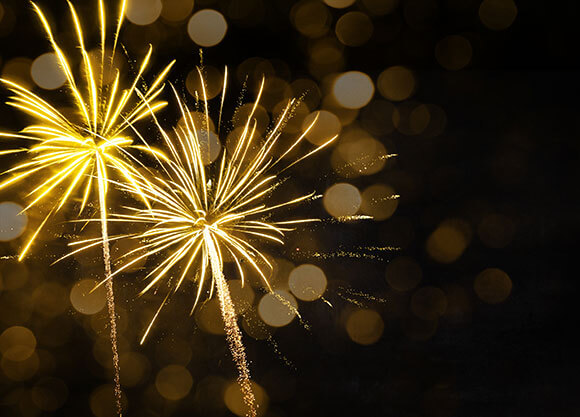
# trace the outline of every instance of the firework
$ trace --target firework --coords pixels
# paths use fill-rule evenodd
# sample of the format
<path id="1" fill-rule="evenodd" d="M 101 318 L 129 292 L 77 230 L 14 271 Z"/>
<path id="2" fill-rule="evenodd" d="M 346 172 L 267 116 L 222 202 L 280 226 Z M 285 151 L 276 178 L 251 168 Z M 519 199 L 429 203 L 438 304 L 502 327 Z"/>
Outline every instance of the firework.
<path id="1" fill-rule="evenodd" d="M 152 51 L 151 45 L 132 81 L 123 87 L 119 70 L 114 67 L 113 61 L 126 7 L 126 0 L 120 1 L 111 49 L 107 50 L 107 18 L 103 0 L 99 0 L 98 7 L 100 40 L 98 58 L 92 57 L 86 48 L 82 25 L 74 6 L 68 2 L 78 44 L 81 61 L 80 77 L 74 77 L 70 60 L 56 42 L 51 26 L 40 8 L 32 2 L 33 7 L 41 22 L 61 69 L 66 76 L 68 98 L 73 104 L 80 120 L 71 120 L 47 101 L 18 83 L 4 79 L 0 80 L 12 94 L 8 104 L 31 117 L 34 122 L 19 133 L 0 133 L 1 138 L 23 139 L 32 143 L 32 147 L 4 150 L 2 154 L 27 152 L 28 159 L 3 174 L 9 177 L 0 183 L 2 189 L 34 176 L 43 179 L 28 194 L 30 201 L 25 210 L 50 200 L 50 211 L 25 244 L 19 256 L 22 260 L 51 216 L 74 198 L 81 198 L 80 213 L 84 210 L 96 187 L 101 226 L 101 239 L 106 277 L 111 277 L 111 272 L 107 223 L 107 195 L 110 173 L 114 172 L 125 181 L 135 185 L 135 192 L 142 195 L 135 180 L 138 172 L 134 164 L 138 161 L 127 152 L 131 149 L 152 150 L 148 145 L 134 145 L 130 136 L 136 122 L 146 118 L 168 103 L 157 100 L 163 89 L 163 82 L 173 63 L 164 68 L 157 76 L 146 91 L 139 91 L 138 86 L 150 62 Z M 113 290 L 112 280 L 107 279 L 108 306 L 111 324 L 117 405 L 120 407 L 120 391 Z M 108 72 L 114 74 L 111 80 L 106 80 Z"/>
<path id="2" fill-rule="evenodd" d="M 201 122 L 196 122 L 174 88 L 173 90 L 183 121 L 171 131 L 166 131 L 157 123 L 167 149 L 168 158 L 158 157 L 161 173 L 146 180 L 138 179 L 118 185 L 130 193 L 142 193 L 151 204 L 149 208 L 131 208 L 128 214 L 118 215 L 116 220 L 132 224 L 141 223 L 149 226 L 145 232 L 131 236 L 142 241 L 142 246 L 124 255 L 126 262 L 113 275 L 117 274 L 149 256 L 164 253 L 163 259 L 147 274 L 148 283 L 141 293 L 146 292 L 164 282 L 170 283 L 170 294 L 178 291 L 186 278 L 191 277 L 197 285 L 192 306 L 196 306 L 205 290 L 212 296 L 215 291 L 219 300 L 228 343 L 239 372 L 238 378 L 250 415 L 255 416 L 256 410 L 244 346 L 223 268 L 224 256 L 232 257 L 243 284 L 245 279 L 243 264 L 254 270 L 261 278 L 267 289 L 272 290 L 267 278 L 273 267 L 257 243 L 264 240 L 284 245 L 284 235 L 300 224 L 319 221 L 313 218 L 273 220 L 280 211 L 315 198 L 314 194 L 301 195 L 278 204 L 269 204 L 269 196 L 283 181 L 280 173 L 331 144 L 336 136 L 297 158 L 285 158 L 300 145 L 316 120 L 298 137 L 280 151 L 283 128 L 299 103 L 297 99 L 290 99 L 281 114 L 262 140 L 257 137 L 254 115 L 264 88 L 263 79 L 257 97 L 240 135 L 229 152 L 224 146 L 221 156 L 214 164 L 208 163 L 210 119 L 204 83 L 201 83 L 200 103 L 205 116 Z M 220 121 L 227 84 L 227 71 L 226 67 L 220 110 Z M 142 343 L 167 299 L 167 296 L 147 328 Z M 203 80 L 202 72 L 199 68 L 199 77 Z"/>

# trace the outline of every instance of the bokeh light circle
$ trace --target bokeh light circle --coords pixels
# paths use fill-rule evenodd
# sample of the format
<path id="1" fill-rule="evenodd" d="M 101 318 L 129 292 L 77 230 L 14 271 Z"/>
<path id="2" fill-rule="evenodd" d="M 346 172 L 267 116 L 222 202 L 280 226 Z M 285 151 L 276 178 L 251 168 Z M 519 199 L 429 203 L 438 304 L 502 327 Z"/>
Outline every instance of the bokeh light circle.
<path id="1" fill-rule="evenodd" d="M 189 20 L 187 30 L 190 37 L 197 45 L 204 47 L 211 47 L 220 43 L 225 37 L 228 27 L 227 21 L 221 13 L 212 9 L 204 9 L 195 13 Z"/>
<path id="2" fill-rule="evenodd" d="M 161 14 L 163 6 L 161 0 L 129 0 L 127 3 L 127 8 L 125 12 L 125 15 L 129 21 L 137 25 L 141 25 L 142 26 L 152 24 L 158 19 Z"/>
<path id="3" fill-rule="evenodd" d="M 327 280 L 323 270 L 315 265 L 308 264 L 304 264 L 293 269 L 289 276 L 289 287 L 293 294 L 299 299 L 305 301 L 313 301 L 319 299 L 325 292 L 327 284 Z"/>
<path id="4" fill-rule="evenodd" d="M 25 231 L 28 221 L 27 213 L 22 213 L 23 207 L 18 204 L 11 202 L 2 202 L 0 205 L 0 241 L 10 241 L 19 237 Z"/>
<path id="5" fill-rule="evenodd" d="M 258 305 L 258 311 L 261 318 L 268 325 L 275 327 L 283 327 L 290 323 L 296 315 L 298 305 L 293 295 L 286 291 L 282 290 L 276 290 L 275 293 L 268 293 L 263 296 Z"/>
<path id="6" fill-rule="evenodd" d="M 155 379 L 155 386 L 160 395 L 169 400 L 175 401 L 183 398 L 188 395 L 193 385 L 193 379 L 189 371 L 184 367 L 180 365 L 168 365 L 158 372 Z"/>
<path id="7" fill-rule="evenodd" d="M 338 103 L 343 107 L 350 109 L 358 109 L 363 107 L 371 101 L 375 91 L 375 87 L 370 77 L 366 74 L 359 71 L 350 71 L 342 74 L 336 78 L 332 87 L 333 96 Z"/>
<path id="8" fill-rule="evenodd" d="M 401 66 L 393 66 L 383 71 L 379 76 L 377 82 L 377 88 L 382 95 L 389 100 L 394 101 L 400 101 L 408 99 L 414 92 L 416 87 L 415 77 L 411 71 L 405 67 Z"/>
<path id="9" fill-rule="evenodd" d="M 37 57 L 33 62 L 31 66 L 31 76 L 34 82 L 43 89 L 52 90 L 59 88 L 66 82 L 66 76 L 59 63 L 58 58 L 55 53 L 46 53 Z"/>
<path id="10" fill-rule="evenodd" d="M 336 218 L 347 216 L 351 216 L 357 213 L 361 205 L 362 199 L 359 190 L 353 185 L 346 183 L 339 183 L 332 186 L 324 192 L 323 204 L 327 212 L 331 215 Z"/>
<path id="11" fill-rule="evenodd" d="M 95 314 L 102 310 L 106 303 L 106 292 L 103 285 L 97 287 L 97 281 L 90 279 L 84 279 L 74 284 L 70 292 L 70 300 L 73 307 L 79 312 L 86 315 L 90 315 Z"/>
<path id="12" fill-rule="evenodd" d="M 379 340 L 383 333 L 384 327 L 384 323 L 382 318 L 376 311 L 368 309 L 360 309 L 362 310 L 357 310 L 350 314 L 346 322 L 346 330 L 351 340 L 362 345 L 370 345 L 375 343 Z"/>
<path id="13" fill-rule="evenodd" d="M 480 273 L 475 279 L 474 284 L 474 289 L 478 297 L 483 301 L 490 304 L 495 304 L 503 302 L 510 295 L 512 288 L 512 282 L 509 276 L 503 271 L 497 268 L 488 268 Z"/>

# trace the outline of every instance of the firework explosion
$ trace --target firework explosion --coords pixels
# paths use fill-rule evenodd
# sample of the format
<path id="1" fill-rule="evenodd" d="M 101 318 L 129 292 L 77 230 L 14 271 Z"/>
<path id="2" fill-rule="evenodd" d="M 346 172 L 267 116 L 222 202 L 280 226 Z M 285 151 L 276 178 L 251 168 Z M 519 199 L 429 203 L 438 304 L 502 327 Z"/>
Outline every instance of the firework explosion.
<path id="1" fill-rule="evenodd" d="M 166 146 L 168 157 L 157 155 L 162 174 L 146 178 L 136 178 L 131 182 L 115 182 L 120 188 L 134 194 L 143 195 L 152 207 L 130 209 L 129 214 L 115 216 L 118 222 L 141 223 L 148 226 L 144 232 L 126 236 L 143 241 L 142 246 L 124 255 L 125 264 L 116 271 L 113 276 L 150 256 L 162 253 L 167 254 L 146 276 L 150 281 L 141 293 L 147 292 L 165 281 L 170 282 L 172 293 L 176 292 L 187 278 L 194 278 L 197 288 L 193 304 L 194 309 L 206 289 L 212 297 L 215 289 L 219 301 L 228 343 L 239 372 L 238 378 L 250 415 L 256 416 L 256 409 L 245 352 L 227 281 L 223 271 L 224 256 L 231 257 L 235 262 L 241 281 L 245 281 L 244 264 L 256 272 L 271 292 L 268 276 L 273 267 L 254 241 L 269 241 L 284 245 L 284 235 L 298 225 L 319 220 L 309 218 L 272 220 L 279 211 L 312 199 L 314 194 L 302 195 L 277 204 L 269 204 L 269 197 L 282 182 L 281 173 L 324 148 L 334 141 L 336 136 L 299 157 L 285 158 L 300 145 L 316 121 L 312 122 L 303 133 L 289 144 L 282 144 L 280 140 L 283 129 L 299 100 L 291 99 L 263 140 L 258 139 L 254 115 L 264 88 L 263 79 L 257 98 L 232 151 L 225 149 L 214 165 L 209 163 L 210 116 L 203 81 L 200 101 L 205 113 L 202 123 L 196 122 L 174 88 L 174 92 L 183 122 L 171 131 L 167 131 L 157 124 Z M 167 296 L 143 336 L 144 341 L 167 298 Z M 227 82 L 227 69 L 220 110 L 220 121 Z M 179 269 L 177 280 L 171 281 L 172 274 Z"/>
<path id="2" fill-rule="evenodd" d="M 34 144 L 29 148 L 16 148 L 2 151 L 2 155 L 27 151 L 28 159 L 4 173 L 9 177 L 0 183 L 0 190 L 34 176 L 42 179 L 39 184 L 28 193 L 30 200 L 25 210 L 46 202 L 51 206 L 48 214 L 27 241 L 18 257 L 22 260 L 49 219 L 82 190 L 82 198 L 79 212 L 83 212 L 87 204 L 92 198 L 96 184 L 101 227 L 101 239 L 106 278 L 111 276 L 110 254 L 107 221 L 107 192 L 111 169 L 124 180 L 135 185 L 135 192 L 143 197 L 135 180 L 138 161 L 127 152 L 131 149 L 153 151 L 147 144 L 135 146 L 129 136 L 134 129 L 134 123 L 146 118 L 168 103 L 157 100 L 163 89 L 163 82 L 173 63 L 164 68 L 146 91 L 140 93 L 138 86 L 150 61 L 152 50 L 151 46 L 129 86 L 124 89 L 119 70 L 113 67 L 113 60 L 127 2 L 121 0 L 116 21 L 111 50 L 107 48 L 107 18 L 103 0 L 98 1 L 100 40 L 98 57 L 92 56 L 86 48 L 82 25 L 74 6 L 68 1 L 82 63 L 79 77 L 74 77 L 70 58 L 66 56 L 55 39 L 51 26 L 40 8 L 32 2 L 67 81 L 67 93 L 80 119 L 70 119 L 45 100 L 18 83 L 4 79 L 0 80 L 12 94 L 8 104 L 32 118 L 34 122 L 18 133 L 0 133 L 1 138 L 23 139 Z M 118 356 L 116 342 L 116 321 L 112 279 L 106 279 L 115 376 L 115 392 L 120 415 L 120 390 Z M 115 73 L 112 78 L 106 76 L 110 73 Z"/>

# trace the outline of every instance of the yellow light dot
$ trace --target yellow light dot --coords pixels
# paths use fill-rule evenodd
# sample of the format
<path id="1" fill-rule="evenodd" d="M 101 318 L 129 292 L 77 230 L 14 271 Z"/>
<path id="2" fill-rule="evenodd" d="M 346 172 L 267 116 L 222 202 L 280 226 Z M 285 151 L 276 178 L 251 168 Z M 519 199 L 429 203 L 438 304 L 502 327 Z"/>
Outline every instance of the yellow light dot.
<path id="1" fill-rule="evenodd" d="M 95 314 L 102 310 L 106 302 L 106 291 L 103 285 L 97 287 L 97 281 L 90 279 L 86 279 L 78 282 L 72 287 L 70 294 L 70 300 L 73 307 L 79 312 L 86 315 L 90 315 Z"/>
<path id="2" fill-rule="evenodd" d="M 430 235 L 427 241 L 427 252 L 431 258 L 438 262 L 447 264 L 456 261 L 463 253 L 469 242 L 469 237 L 468 226 L 464 223 L 444 222 Z"/>
<path id="3" fill-rule="evenodd" d="M 378 184 L 370 186 L 364 190 L 361 196 L 362 200 L 361 205 L 361 210 L 362 212 L 371 216 L 376 220 L 385 220 L 393 215 L 398 206 L 398 199 L 396 198 L 394 189 L 387 185 Z"/>
<path id="4" fill-rule="evenodd" d="M 387 266 L 385 275 L 388 283 L 392 288 L 398 291 L 407 291 L 416 287 L 422 279 L 422 271 L 419 265 L 410 257 L 403 256 L 393 259 Z"/>
<path id="5" fill-rule="evenodd" d="M 314 265 L 308 264 L 304 264 L 297 267 L 290 273 L 289 280 L 289 287 L 293 294 L 299 299 L 305 301 L 313 301 L 318 299 L 323 295 L 327 285 L 327 279 L 322 269 Z"/>
<path id="6" fill-rule="evenodd" d="M 373 83 L 369 76 L 359 71 L 351 71 L 339 75 L 335 80 L 332 89 L 334 97 L 339 104 L 344 107 L 350 109 L 356 109 L 364 107 L 365 105 L 369 103 L 373 96 L 375 91 Z"/>
<path id="7" fill-rule="evenodd" d="M 362 3 L 370 13 L 374 14 L 379 16 L 388 14 L 395 10 L 400 0 L 362 0 Z"/>
<path id="8" fill-rule="evenodd" d="M 380 74 L 377 81 L 377 87 L 382 95 L 389 100 L 396 101 L 400 101 L 408 99 L 414 92 L 416 87 L 416 82 L 413 73 L 408 69 L 402 66 L 394 66 L 387 69 Z"/>
<path id="9" fill-rule="evenodd" d="M 194 5 L 194 0 L 163 0 L 163 7 L 161 12 L 161 16 L 165 19 L 172 22 L 178 22 L 184 20 L 189 16 L 193 9 Z"/>
<path id="10" fill-rule="evenodd" d="M 223 399 L 228 409 L 234 414 L 241 417 L 249 415 L 249 409 L 244 401 L 244 397 L 239 384 L 237 381 L 231 381 L 225 390 Z M 253 381 L 251 381 L 252 388 L 253 394 L 254 392 L 257 408 L 257 416 L 261 416 L 265 414 L 268 408 L 269 399 L 264 389 L 259 385 Z"/>
<path id="11" fill-rule="evenodd" d="M 357 0 L 324 0 L 324 4 L 325 3 L 329 6 L 335 8 L 345 8 L 350 6 Z"/>
<path id="12" fill-rule="evenodd" d="M 350 216 L 356 214 L 360 208 L 362 199 L 359 191 L 355 186 L 345 183 L 339 183 L 332 186 L 328 189 L 326 191 L 323 198 L 323 204 L 327 212 L 334 217 L 339 218 L 339 217 Z"/>
<path id="13" fill-rule="evenodd" d="M 373 31 L 373 25 L 371 19 L 365 14 L 361 12 L 349 12 L 344 15 L 337 21 L 335 29 L 336 35 L 340 42 L 348 46 L 360 46 L 366 43 L 372 37 Z"/>
<path id="14" fill-rule="evenodd" d="M 321 145 L 340 133 L 341 127 L 341 123 L 337 116 L 329 111 L 321 110 L 309 114 L 303 121 L 302 127 L 305 131 L 316 119 L 315 123 L 306 135 L 307 140 L 316 145 Z"/>
<path id="15" fill-rule="evenodd" d="M 464 37 L 456 35 L 452 35 L 444 38 L 437 43 L 435 50 L 435 55 L 440 65 L 449 70 L 459 70 L 467 66 L 471 60 L 473 51 L 470 42 Z"/>
<path id="16" fill-rule="evenodd" d="M 510 295 L 512 288 L 512 282 L 508 275 L 502 270 L 495 268 L 490 268 L 481 272 L 476 278 L 474 282 L 474 289 L 478 297 L 483 301 L 490 304 L 495 304 L 503 302 Z"/>
<path id="17" fill-rule="evenodd" d="M 384 323 L 382 318 L 376 311 L 368 309 L 354 311 L 348 318 L 346 324 L 346 329 L 348 334 L 352 341 L 362 345 L 370 345 L 376 343 L 380 338 L 384 329 Z"/>
<path id="18" fill-rule="evenodd" d="M 49 90 L 53 90 L 62 86 L 66 80 L 66 76 L 59 64 L 56 54 L 52 53 L 45 53 L 36 58 L 33 62 L 31 68 L 31 76 L 35 83 L 42 88 Z"/>
<path id="19" fill-rule="evenodd" d="M 4 330 L 0 336 L 0 351 L 5 358 L 12 361 L 22 361 L 28 359 L 35 351 L 37 342 L 35 336 L 28 328 L 20 326 L 14 326 Z"/>
<path id="20" fill-rule="evenodd" d="M 291 10 L 291 20 L 297 30 L 307 37 L 316 38 L 324 35 L 329 29 L 332 17 L 327 7 L 322 2 L 314 1 L 302 1 L 295 5 Z"/>
<path id="21" fill-rule="evenodd" d="M 18 238 L 25 231 L 28 221 L 28 217 L 26 213 L 22 213 L 23 207 L 13 202 L 2 202 L 0 205 L 0 241 L 9 241 Z"/>
<path id="22" fill-rule="evenodd" d="M 155 385 L 159 393 L 166 399 L 175 401 L 186 397 L 189 393 L 193 385 L 193 379 L 189 371 L 185 367 L 178 365 L 169 365 L 159 371 L 155 380 Z"/>
<path id="23" fill-rule="evenodd" d="M 411 299 L 411 311 L 419 318 L 423 320 L 436 320 L 446 312 L 447 306 L 447 299 L 445 293 L 439 288 L 429 286 L 418 289 L 413 295 Z"/>
<path id="24" fill-rule="evenodd" d="M 188 23 L 188 33 L 191 39 L 198 45 L 205 47 L 211 47 L 220 43 L 225 37 L 228 27 L 226 20 L 220 12 L 210 9 L 205 9 L 197 12 L 191 17 Z"/>
<path id="25" fill-rule="evenodd" d="M 161 14 L 163 6 L 160 0 L 128 0 L 127 7 L 125 14 L 128 20 L 137 25 L 147 25 L 151 24 L 157 20 Z"/>
<path id="26" fill-rule="evenodd" d="M 516 19 L 518 11 L 516 4 L 513 0 L 484 0 L 481 4 L 479 10 L 479 16 L 482 23 L 491 30 L 503 30 L 508 28 Z"/>
<path id="27" fill-rule="evenodd" d="M 294 319 L 298 305 L 294 297 L 286 291 L 282 290 L 276 290 L 275 294 L 269 293 L 263 296 L 259 303 L 258 308 L 259 315 L 266 324 L 275 327 L 282 327 L 287 325 Z"/>

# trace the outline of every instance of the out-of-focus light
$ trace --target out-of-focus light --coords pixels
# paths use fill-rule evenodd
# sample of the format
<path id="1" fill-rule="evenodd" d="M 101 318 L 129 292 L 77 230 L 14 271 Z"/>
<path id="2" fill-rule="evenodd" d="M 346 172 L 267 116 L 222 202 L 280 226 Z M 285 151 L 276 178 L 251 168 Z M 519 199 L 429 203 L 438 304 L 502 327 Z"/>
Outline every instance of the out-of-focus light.
<path id="1" fill-rule="evenodd" d="M 121 354 L 120 359 L 120 377 L 122 386 L 131 387 L 136 386 L 144 381 L 149 371 L 150 364 L 146 356 L 140 353 L 134 352 L 126 352 Z"/>
<path id="2" fill-rule="evenodd" d="M 117 414 L 115 398 L 114 397 L 114 390 L 113 386 L 109 384 L 105 384 L 100 386 L 93 391 L 90 396 L 89 401 L 90 408 L 93 414 L 97 417 L 109 417 Z M 122 402 L 121 402 L 123 410 L 127 407 L 127 402 L 126 397 L 122 393 Z"/>
<path id="3" fill-rule="evenodd" d="M 205 91 L 207 98 L 211 99 L 215 97 L 222 91 L 223 85 L 223 76 L 220 70 L 211 66 L 204 66 L 203 72 Z M 189 93 L 193 96 L 202 99 L 203 97 L 203 90 L 201 81 L 198 70 L 196 69 L 190 71 L 186 79 L 186 87 Z"/>
<path id="4" fill-rule="evenodd" d="M 24 57 L 16 57 L 6 62 L 3 68 L 2 73 L 2 78 L 12 81 L 17 82 L 23 86 L 27 88 L 33 88 L 33 81 L 30 74 L 30 69 L 32 64 L 32 60 L 28 58 Z"/>
<path id="5" fill-rule="evenodd" d="M 304 97 L 303 101 L 307 105 L 310 110 L 317 108 L 320 103 L 321 97 L 321 92 L 317 84 L 312 79 L 303 78 L 293 81 L 285 93 L 286 98 L 295 97 Z"/>
<path id="6" fill-rule="evenodd" d="M 250 285 L 246 282 L 244 286 L 242 286 L 242 280 L 229 280 L 228 283 L 231 296 L 234 306 L 235 310 L 237 314 L 241 314 L 251 308 L 255 298 L 255 294 Z"/>
<path id="7" fill-rule="evenodd" d="M 398 6 L 399 0 L 362 0 L 363 6 L 372 14 L 380 16 L 381 15 L 385 15 L 392 12 Z"/>
<path id="8" fill-rule="evenodd" d="M 321 110 L 322 111 L 317 111 L 310 114 L 304 119 L 302 128 L 305 129 L 312 124 L 315 119 L 317 121 L 306 135 L 308 141 L 316 145 L 321 145 L 340 133 L 341 129 L 341 123 L 337 116 L 329 111 Z"/>
<path id="9" fill-rule="evenodd" d="M 362 345 L 370 345 L 376 343 L 380 338 L 384 329 L 384 323 L 382 318 L 376 311 L 368 309 L 363 309 L 361 310 L 357 310 L 350 314 L 346 322 L 346 330 L 351 340 Z"/>
<path id="10" fill-rule="evenodd" d="M 389 100 L 394 101 L 400 101 L 408 99 L 414 92 L 416 87 L 416 82 L 413 73 L 408 69 L 402 66 L 393 66 L 383 71 L 379 76 L 377 82 L 377 86 L 380 93 Z"/>
<path id="11" fill-rule="evenodd" d="M 488 28 L 494 30 L 504 30 L 511 26 L 517 17 L 518 11 L 516 4 L 513 0 L 484 0 L 481 4 L 479 10 L 479 16 L 482 23 Z"/>
<path id="12" fill-rule="evenodd" d="M 187 120 L 191 119 L 196 127 L 205 129 L 207 128 L 206 121 L 205 113 L 198 111 L 189 111 L 188 113 Z M 209 131 L 216 131 L 214 122 L 210 118 L 209 123 Z M 178 125 L 185 126 L 186 122 L 185 116 L 179 119 Z"/>
<path id="13" fill-rule="evenodd" d="M 362 200 L 359 190 L 353 185 L 346 183 L 339 183 L 332 186 L 324 192 L 323 204 L 327 212 L 334 217 L 337 218 L 353 215 L 357 213 L 361 205 Z"/>
<path id="14" fill-rule="evenodd" d="M 37 343 L 36 338 L 32 332 L 28 328 L 20 326 L 13 326 L 3 331 L 0 335 L 0 352 L 2 356 L 12 361 L 23 361 L 29 358 L 35 351 Z"/>
<path id="15" fill-rule="evenodd" d="M 151 24 L 157 20 L 161 14 L 163 6 L 161 0 L 129 0 L 126 9 L 125 15 L 129 21 L 137 25 L 147 25 Z"/>
<path id="16" fill-rule="evenodd" d="M 97 281 L 90 279 L 84 279 L 74 284 L 70 293 L 70 300 L 73 307 L 79 312 L 86 315 L 92 315 L 97 313 L 102 310 L 106 302 L 106 292 L 104 286 L 100 286 L 96 288 Z"/>
<path id="17" fill-rule="evenodd" d="M 198 325 L 202 330 L 210 334 L 223 335 L 225 333 L 219 302 L 216 298 L 212 298 L 197 309 L 195 314 L 195 318 Z"/>
<path id="18" fill-rule="evenodd" d="M 387 219 L 393 215 L 398 205 L 398 200 L 395 195 L 395 190 L 390 186 L 382 184 L 378 184 L 370 186 L 364 190 L 361 196 L 362 200 L 361 207 L 362 212 L 371 216 L 378 221 Z"/>
<path id="19" fill-rule="evenodd" d="M 479 224 L 477 229 L 480 240 L 487 246 L 493 248 L 502 248 L 508 245 L 512 241 L 515 231 L 515 226 L 513 221 L 507 216 L 500 214 L 489 214 L 484 217 Z"/>
<path id="20" fill-rule="evenodd" d="M 332 17 L 327 7 L 322 2 L 310 0 L 306 0 L 294 5 L 290 14 L 292 22 L 298 31 L 307 37 L 316 38 L 320 37 L 327 33 L 330 27 Z"/>
<path id="21" fill-rule="evenodd" d="M 189 371 L 185 367 L 178 365 L 169 365 L 159 371 L 155 379 L 155 386 L 160 395 L 169 400 L 175 401 L 186 397 L 189 393 L 193 385 L 193 379 Z"/>
<path id="22" fill-rule="evenodd" d="M 422 279 L 422 270 L 415 260 L 409 257 L 403 256 L 393 259 L 387 266 L 385 274 L 388 284 L 394 289 L 401 292 L 408 291 L 416 287 Z"/>
<path id="23" fill-rule="evenodd" d="M 69 307 L 68 296 L 66 288 L 59 284 L 54 282 L 46 282 L 35 288 L 32 296 L 35 311 L 47 317 L 55 317 L 65 312 L 68 307 Z"/>
<path id="24" fill-rule="evenodd" d="M 426 246 L 429 256 L 437 262 L 447 264 L 456 261 L 463 253 L 469 244 L 470 236 L 470 230 L 469 225 L 462 221 L 446 221 L 437 227 L 428 238 Z"/>
<path id="25" fill-rule="evenodd" d="M 289 287 L 293 294 L 299 299 L 305 301 L 313 301 L 318 299 L 323 295 L 327 285 L 327 279 L 322 269 L 314 265 L 308 264 L 304 264 L 297 267 L 290 273 L 289 280 Z"/>
<path id="26" fill-rule="evenodd" d="M 488 268 L 480 273 L 475 279 L 474 284 L 474 289 L 478 297 L 483 301 L 490 304 L 495 304 L 503 302 L 510 295 L 512 288 L 512 282 L 508 275 L 503 271 L 497 268 Z"/>
<path id="27" fill-rule="evenodd" d="M 437 43 L 435 50 L 435 56 L 440 65 L 446 69 L 451 70 L 459 70 L 467 66 L 471 60 L 473 52 L 471 44 L 465 37 L 457 35 L 452 35 L 444 38 Z"/>
<path id="28" fill-rule="evenodd" d="M 336 35 L 340 42 L 348 46 L 361 46 L 371 39 L 373 32 L 373 24 L 370 18 L 365 14 L 361 12 L 348 12 L 342 16 L 336 23 L 335 30 Z"/>
<path id="29" fill-rule="evenodd" d="M 275 290 L 276 294 L 268 293 L 263 296 L 258 305 L 258 311 L 261 318 L 268 325 L 275 327 L 282 327 L 287 325 L 295 318 L 298 305 L 294 297 L 289 292 L 282 290 Z"/>
<path id="30" fill-rule="evenodd" d="M 232 381 L 224 391 L 223 398 L 227 408 L 234 414 L 241 417 L 247 416 L 249 411 L 247 405 L 244 401 L 244 397 L 239 384 L 237 381 Z M 264 389 L 258 384 L 251 380 L 252 390 L 255 397 L 257 408 L 257 416 L 261 416 L 265 414 L 268 408 L 269 399 Z"/>
<path id="31" fill-rule="evenodd" d="M 64 405 L 68 396 L 68 389 L 65 383 L 61 380 L 56 378 L 49 377 L 42 379 L 35 384 L 31 391 L 31 398 L 34 404 L 42 411 L 54 412 Z"/>
<path id="32" fill-rule="evenodd" d="M 414 293 L 411 299 L 411 311 L 419 318 L 423 320 L 436 320 L 446 312 L 447 306 L 447 299 L 445 293 L 437 287 L 428 286 L 419 289 Z"/>
<path id="33" fill-rule="evenodd" d="M 196 133 L 200 144 L 201 158 L 204 165 L 209 165 L 217 159 L 221 152 L 221 143 L 216 133 L 204 129 L 202 130 L 197 130 Z"/>
<path id="34" fill-rule="evenodd" d="M 424 133 L 430 125 L 431 119 L 431 114 L 429 106 L 411 101 L 407 101 L 398 105 L 392 116 L 393 124 L 397 129 L 400 132 L 406 135 L 418 135 Z"/>
<path id="35" fill-rule="evenodd" d="M 186 19 L 191 13 L 193 9 L 194 5 L 194 0 L 163 0 L 161 15 L 166 20 L 173 22 L 178 22 Z"/>
<path id="36" fill-rule="evenodd" d="M 372 175 L 382 170 L 386 163 L 387 152 L 385 146 L 362 129 L 354 128 L 343 133 L 339 145 L 333 153 L 331 162 L 335 171 L 344 177 L 350 178 L 365 175 Z"/>
<path id="37" fill-rule="evenodd" d="M 13 361 L 4 356 L 2 358 L 0 362 L 0 366 L 5 376 L 9 379 L 15 381 L 24 381 L 33 377 L 39 369 L 40 362 L 38 354 L 35 352 L 29 357 L 21 361 Z"/>
<path id="38" fill-rule="evenodd" d="M 260 319 L 257 313 L 254 309 L 250 309 L 244 313 L 244 318 L 242 322 L 242 327 L 247 334 L 253 338 L 257 340 L 265 340 L 271 336 L 270 328 Z"/>
<path id="39" fill-rule="evenodd" d="M 13 202 L 2 202 L 0 205 L 0 241 L 9 241 L 18 238 L 25 231 L 28 221 L 27 213 L 22 213 L 23 207 Z"/>
<path id="40" fill-rule="evenodd" d="M 342 70 L 344 66 L 344 45 L 337 41 L 335 37 L 324 37 L 311 42 L 309 46 L 310 64 L 310 72 L 316 77 L 320 78 L 325 75 L 330 73 L 334 73 Z"/>
<path id="41" fill-rule="evenodd" d="M 211 9 L 205 9 L 197 12 L 190 18 L 187 29 L 190 37 L 197 45 L 204 47 L 211 47 L 220 43 L 225 37 L 228 27 L 225 17 L 218 11 Z"/>
<path id="42" fill-rule="evenodd" d="M 62 86 L 66 80 L 66 76 L 59 65 L 57 56 L 53 53 L 45 53 L 36 58 L 33 62 L 31 68 L 31 76 L 35 83 L 42 88 L 49 90 L 53 90 Z"/>
<path id="43" fill-rule="evenodd" d="M 332 91 L 335 99 L 342 106 L 351 109 L 358 109 L 363 107 L 370 102 L 374 94 L 375 89 L 372 81 L 370 77 L 364 73 L 357 71 L 352 71 L 341 74 L 336 78 L 332 87 Z"/>
<path id="44" fill-rule="evenodd" d="M 345 8 L 350 6 L 357 0 L 324 0 L 324 3 L 331 7 L 340 9 L 341 8 Z"/>

